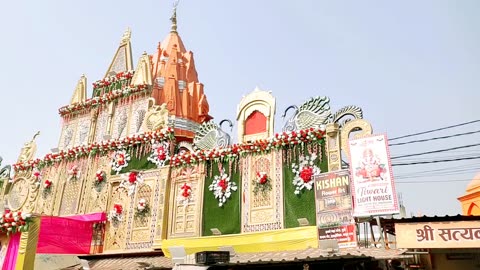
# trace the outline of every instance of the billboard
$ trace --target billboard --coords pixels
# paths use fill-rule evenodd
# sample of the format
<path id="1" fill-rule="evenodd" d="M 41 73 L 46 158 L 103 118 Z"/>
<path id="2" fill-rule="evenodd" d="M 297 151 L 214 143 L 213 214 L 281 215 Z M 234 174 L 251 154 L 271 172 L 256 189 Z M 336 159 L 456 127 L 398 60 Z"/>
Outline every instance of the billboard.
<path id="1" fill-rule="evenodd" d="M 365 216 L 394 214 L 399 213 L 398 199 L 396 194 L 387 140 L 386 135 L 382 135 L 376 135 L 355 139 L 349 141 L 350 165 L 352 184 L 351 188 L 354 201 L 353 202 L 354 207 L 353 216 Z"/>
<path id="2" fill-rule="evenodd" d="M 319 240 L 336 239 L 340 247 L 356 247 L 356 228 L 352 214 L 352 203 L 350 189 L 350 174 L 348 170 L 341 171 L 337 171 L 325 173 L 315 176 L 315 188 L 316 210 L 317 224 L 319 235 Z"/>

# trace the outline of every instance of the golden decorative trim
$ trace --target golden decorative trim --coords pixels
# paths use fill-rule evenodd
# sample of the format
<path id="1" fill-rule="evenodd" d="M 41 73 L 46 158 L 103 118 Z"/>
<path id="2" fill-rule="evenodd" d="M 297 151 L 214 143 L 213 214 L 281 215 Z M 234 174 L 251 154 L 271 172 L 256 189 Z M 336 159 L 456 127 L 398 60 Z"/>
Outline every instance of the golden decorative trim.
<path id="1" fill-rule="evenodd" d="M 347 157 L 349 157 L 348 142 L 351 133 L 357 131 L 361 131 L 354 134 L 353 138 L 356 139 L 366 136 L 371 135 L 373 131 L 372 127 L 370 123 L 363 119 L 355 119 L 345 123 L 345 124 L 342 128 L 340 136 L 341 140 L 341 148 L 344 152 Z"/>

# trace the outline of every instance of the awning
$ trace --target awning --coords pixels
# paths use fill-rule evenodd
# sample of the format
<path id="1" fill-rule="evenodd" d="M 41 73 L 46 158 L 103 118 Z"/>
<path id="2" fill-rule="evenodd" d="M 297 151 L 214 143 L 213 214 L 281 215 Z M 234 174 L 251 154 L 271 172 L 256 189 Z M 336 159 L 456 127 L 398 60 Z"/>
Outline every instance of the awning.
<path id="1" fill-rule="evenodd" d="M 93 230 L 93 223 L 96 223 L 106 221 L 106 214 L 102 212 L 98 213 L 62 217 L 52 216 L 42 216 L 41 218 L 39 238 L 37 248 L 37 254 L 89 254 L 91 245 Z"/>

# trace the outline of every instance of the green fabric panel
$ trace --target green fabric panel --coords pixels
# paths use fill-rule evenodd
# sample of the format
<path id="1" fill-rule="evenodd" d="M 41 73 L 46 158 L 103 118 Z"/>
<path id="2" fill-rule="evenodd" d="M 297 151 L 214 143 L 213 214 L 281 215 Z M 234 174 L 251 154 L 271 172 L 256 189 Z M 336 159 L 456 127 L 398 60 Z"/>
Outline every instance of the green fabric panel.
<path id="1" fill-rule="evenodd" d="M 295 187 L 292 183 L 295 174 L 292 171 L 291 163 L 298 163 L 298 158 L 301 152 L 308 154 L 307 148 L 301 149 L 297 147 L 292 149 L 285 149 L 283 153 L 285 161 L 285 155 L 289 155 L 289 150 L 293 161 L 283 167 L 284 189 L 284 216 L 285 228 L 291 228 L 299 226 L 297 219 L 300 218 L 307 218 L 310 224 L 312 225 L 316 224 L 315 189 L 309 190 L 304 189 L 299 195 L 294 195 Z M 322 158 L 320 163 L 317 157 L 317 164 L 322 172 L 326 172 L 328 168 L 327 158 L 324 154 L 324 146 L 322 143 L 321 148 L 321 152 L 316 155 Z"/>
<path id="2" fill-rule="evenodd" d="M 128 154 L 129 153 L 131 158 L 128 164 L 128 166 L 122 169 L 119 174 L 121 174 L 129 172 L 132 170 L 139 170 L 141 171 L 153 169 L 157 168 L 157 165 L 147 160 L 151 153 L 149 152 L 147 153 L 143 156 L 139 158 L 135 157 L 132 153 L 135 153 L 135 148 L 128 150 Z M 115 176 L 116 172 L 112 170 L 110 174 Z"/>
<path id="3" fill-rule="evenodd" d="M 214 176 L 219 175 L 218 162 L 206 163 L 208 169 L 204 188 L 203 215 L 203 229 L 202 236 L 208 236 L 212 235 L 211 228 L 217 228 L 221 231 L 222 235 L 229 234 L 235 234 L 240 233 L 241 227 L 241 207 L 240 200 L 241 196 L 240 175 L 238 165 L 238 161 L 234 161 L 232 165 L 232 172 L 229 171 L 228 162 L 223 162 L 222 166 L 230 177 L 230 180 L 237 184 L 237 191 L 232 192 L 232 195 L 222 207 L 218 207 L 218 201 L 208 187 L 212 183 Z"/>

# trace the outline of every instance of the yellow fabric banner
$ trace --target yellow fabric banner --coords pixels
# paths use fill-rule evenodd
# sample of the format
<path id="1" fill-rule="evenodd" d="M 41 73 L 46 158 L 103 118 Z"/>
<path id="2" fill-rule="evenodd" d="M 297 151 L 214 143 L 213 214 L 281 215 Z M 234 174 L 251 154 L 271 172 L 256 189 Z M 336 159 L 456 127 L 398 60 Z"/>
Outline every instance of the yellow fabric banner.
<path id="1" fill-rule="evenodd" d="M 203 251 L 216 251 L 219 247 L 226 246 L 232 246 L 236 252 L 240 253 L 263 252 L 274 251 L 297 250 L 312 248 L 318 248 L 318 231 L 316 226 L 305 226 L 296 228 L 254 233 L 247 233 L 231 235 L 225 235 L 202 237 L 165 239 L 158 243 L 154 243 L 154 248 L 161 248 L 166 257 L 171 258 L 169 247 L 178 246 L 184 246 L 187 255 Z"/>

